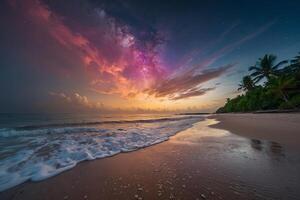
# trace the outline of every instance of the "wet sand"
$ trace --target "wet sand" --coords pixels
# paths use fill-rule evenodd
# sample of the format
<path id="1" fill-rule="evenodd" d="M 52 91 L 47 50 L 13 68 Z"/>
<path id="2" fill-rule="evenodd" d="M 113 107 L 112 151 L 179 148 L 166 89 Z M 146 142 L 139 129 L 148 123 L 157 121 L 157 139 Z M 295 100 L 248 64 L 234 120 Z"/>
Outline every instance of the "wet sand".
<path id="1" fill-rule="evenodd" d="M 216 115 L 209 117 L 221 120 L 220 124 L 214 126 L 215 120 L 210 119 L 197 123 L 191 128 L 176 135 L 166 142 L 133 152 L 119 154 L 113 157 L 84 162 L 74 168 L 59 175 L 40 182 L 28 182 L 0 193 L 0 200 L 12 199 L 92 199 L 200 199 L 300 199 L 300 155 L 296 145 L 300 146 L 299 134 L 300 126 L 299 115 L 285 114 L 281 116 L 265 115 L 260 114 L 259 117 L 245 114 L 242 118 L 230 115 Z M 289 125 L 284 135 L 282 135 L 282 128 L 285 124 Z M 228 129 L 236 134 L 233 134 L 225 130 L 213 128 L 214 127 Z"/>
<path id="2" fill-rule="evenodd" d="M 270 114 L 264 113 L 262 114 L 221 114 L 211 116 L 221 122 L 211 127 L 229 130 L 233 133 L 250 138 L 261 139 L 279 142 L 287 148 L 295 148 L 296 150 L 300 150 L 300 113 L 276 113 Z"/>

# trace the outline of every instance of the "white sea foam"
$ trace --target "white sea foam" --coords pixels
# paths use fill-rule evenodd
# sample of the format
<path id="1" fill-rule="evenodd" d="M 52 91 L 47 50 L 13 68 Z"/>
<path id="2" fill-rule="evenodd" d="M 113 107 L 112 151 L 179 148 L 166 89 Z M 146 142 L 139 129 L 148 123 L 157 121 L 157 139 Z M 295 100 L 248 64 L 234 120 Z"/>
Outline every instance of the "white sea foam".
<path id="1" fill-rule="evenodd" d="M 102 124 L 95 123 L 87 125 L 56 127 L 37 127 L 26 129 L 0 129 L 0 192 L 29 180 L 34 181 L 39 181 L 55 175 L 69 169 L 73 168 L 78 162 L 111 156 L 123 152 L 128 152 L 162 142 L 178 132 L 186 129 L 192 126 L 192 124 L 203 118 L 200 117 L 179 117 L 175 119 L 173 118 L 161 120 L 142 121 L 116 123 L 116 122 Z"/>

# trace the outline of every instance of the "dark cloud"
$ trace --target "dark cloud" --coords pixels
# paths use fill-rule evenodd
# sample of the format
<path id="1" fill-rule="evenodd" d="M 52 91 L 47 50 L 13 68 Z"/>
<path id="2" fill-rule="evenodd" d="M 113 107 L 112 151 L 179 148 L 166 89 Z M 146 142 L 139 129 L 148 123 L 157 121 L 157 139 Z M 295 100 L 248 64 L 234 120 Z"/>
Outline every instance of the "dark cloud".
<path id="1" fill-rule="evenodd" d="M 210 88 L 199 88 L 201 89 L 194 88 L 190 90 L 187 91 L 187 92 L 179 94 L 178 96 L 172 97 L 171 96 L 171 100 L 176 100 L 183 99 L 195 96 L 201 96 L 205 94 L 210 91 L 214 90 L 216 88 L 214 87 Z"/>
<path id="2" fill-rule="evenodd" d="M 219 77 L 227 72 L 231 68 L 235 65 L 230 64 L 225 66 L 217 68 L 204 70 L 200 73 L 196 73 L 196 70 L 191 70 L 180 74 L 174 77 L 163 80 L 158 84 L 152 88 L 147 90 L 148 94 L 153 95 L 156 97 L 166 97 L 173 100 L 185 98 L 189 97 L 202 95 L 211 90 L 213 88 L 202 89 L 198 89 L 200 84 Z"/>

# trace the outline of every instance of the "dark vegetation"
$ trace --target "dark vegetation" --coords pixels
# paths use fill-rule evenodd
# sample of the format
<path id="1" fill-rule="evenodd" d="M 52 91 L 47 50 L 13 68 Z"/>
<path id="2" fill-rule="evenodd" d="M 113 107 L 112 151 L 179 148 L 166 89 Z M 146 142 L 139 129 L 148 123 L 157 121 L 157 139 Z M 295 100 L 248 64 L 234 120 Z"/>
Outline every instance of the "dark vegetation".
<path id="1" fill-rule="evenodd" d="M 250 74 L 243 77 L 238 89 L 240 91 L 244 91 L 243 94 L 231 99 L 228 98 L 224 106 L 215 111 L 218 113 L 237 112 L 246 112 L 266 110 L 277 110 L 300 109 L 300 53 L 290 61 L 286 60 L 276 63 L 276 56 L 272 55 L 266 55 L 258 60 L 254 66 L 249 67 Z"/>

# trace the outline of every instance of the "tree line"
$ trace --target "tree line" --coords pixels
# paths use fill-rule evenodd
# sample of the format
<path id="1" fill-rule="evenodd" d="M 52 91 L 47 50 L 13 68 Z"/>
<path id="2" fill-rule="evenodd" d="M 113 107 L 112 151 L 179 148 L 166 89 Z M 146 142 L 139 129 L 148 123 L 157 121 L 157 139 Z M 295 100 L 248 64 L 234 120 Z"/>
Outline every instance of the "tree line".
<path id="1" fill-rule="evenodd" d="M 277 63 L 277 56 L 268 53 L 261 58 L 260 57 L 254 66 L 249 67 L 250 74 L 243 77 L 239 85 L 238 91 L 244 91 L 243 93 L 232 99 L 228 98 L 224 106 L 215 111 L 218 113 L 237 112 L 246 112 L 262 110 L 287 109 L 296 109 L 300 108 L 300 51 L 299 54 L 290 60 L 284 60 Z"/>

